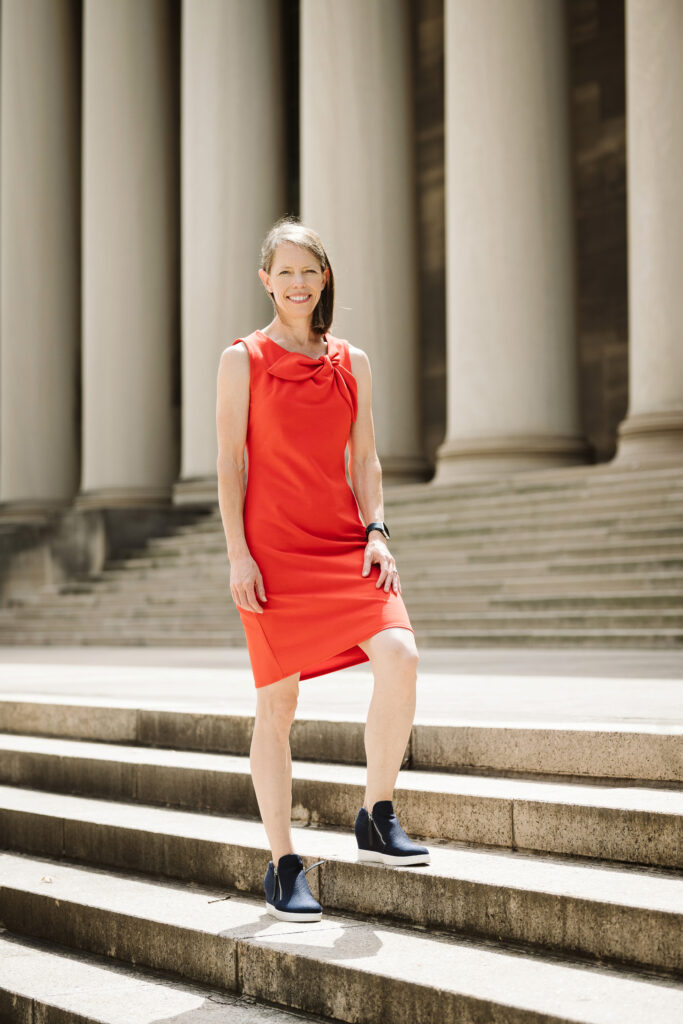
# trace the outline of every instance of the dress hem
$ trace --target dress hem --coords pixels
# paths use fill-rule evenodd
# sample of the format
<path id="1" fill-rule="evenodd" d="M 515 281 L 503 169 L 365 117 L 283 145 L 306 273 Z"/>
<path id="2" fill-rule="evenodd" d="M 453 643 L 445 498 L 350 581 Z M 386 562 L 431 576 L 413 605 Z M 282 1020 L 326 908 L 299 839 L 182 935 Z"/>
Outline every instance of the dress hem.
<path id="1" fill-rule="evenodd" d="M 259 688 L 270 685 L 299 671 L 301 681 L 314 678 L 370 661 L 369 657 L 356 643 L 339 651 L 327 655 L 323 655 L 299 669 L 295 668 L 285 672 L 276 678 L 261 682 L 254 681 L 255 687 Z M 363 642 L 385 629 L 398 627 L 408 629 L 414 634 L 414 628 L 403 619 L 399 621 L 391 621 L 383 624 L 367 637 L 363 638 Z"/>

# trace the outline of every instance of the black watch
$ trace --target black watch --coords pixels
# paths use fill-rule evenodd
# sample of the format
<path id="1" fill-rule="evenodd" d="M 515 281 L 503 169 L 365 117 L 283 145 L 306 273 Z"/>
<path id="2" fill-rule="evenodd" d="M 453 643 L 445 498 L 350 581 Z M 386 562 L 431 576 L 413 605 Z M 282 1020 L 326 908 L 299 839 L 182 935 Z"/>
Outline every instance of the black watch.
<path id="1" fill-rule="evenodd" d="M 370 522 L 366 527 L 366 542 L 367 542 L 369 533 L 373 530 L 376 530 L 380 532 L 387 538 L 391 537 L 390 536 L 389 528 L 385 522 Z"/>

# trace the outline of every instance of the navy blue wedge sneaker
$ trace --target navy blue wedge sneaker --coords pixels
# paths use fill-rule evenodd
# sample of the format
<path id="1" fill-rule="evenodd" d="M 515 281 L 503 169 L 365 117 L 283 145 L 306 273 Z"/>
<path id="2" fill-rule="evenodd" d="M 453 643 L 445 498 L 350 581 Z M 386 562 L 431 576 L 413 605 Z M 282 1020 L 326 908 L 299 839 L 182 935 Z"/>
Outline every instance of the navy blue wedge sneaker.
<path id="1" fill-rule="evenodd" d="M 312 894 L 305 876 L 308 871 L 325 861 L 321 860 L 304 869 L 301 855 L 294 853 L 289 853 L 280 857 L 276 868 L 272 860 L 268 862 L 268 867 L 264 880 L 264 887 L 267 909 L 273 916 L 286 921 L 319 921 L 322 916 L 322 907 Z"/>
<path id="2" fill-rule="evenodd" d="M 363 806 L 357 814 L 354 829 L 358 846 L 357 860 L 397 865 L 430 864 L 430 853 L 427 847 L 415 843 L 408 837 L 398 821 L 391 800 L 382 800 L 375 803 L 370 813 Z"/>

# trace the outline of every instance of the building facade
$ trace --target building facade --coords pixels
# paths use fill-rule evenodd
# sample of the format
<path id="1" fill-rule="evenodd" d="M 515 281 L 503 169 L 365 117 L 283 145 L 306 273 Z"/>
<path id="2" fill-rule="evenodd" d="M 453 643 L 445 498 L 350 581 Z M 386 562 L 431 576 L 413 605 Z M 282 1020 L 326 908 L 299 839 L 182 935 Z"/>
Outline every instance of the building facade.
<path id="1" fill-rule="evenodd" d="M 260 243 L 273 221 L 291 212 L 320 232 L 337 280 L 333 333 L 366 350 L 372 363 L 375 434 L 386 483 L 416 481 L 436 484 L 481 475 L 612 461 L 622 466 L 683 461 L 683 4 L 677 0 L 149 0 L 2 0 L 0 64 L 0 520 L 21 524 L 61 510 L 144 509 L 216 502 L 215 388 L 219 355 L 234 339 L 266 324 L 273 313 L 257 274 Z"/>

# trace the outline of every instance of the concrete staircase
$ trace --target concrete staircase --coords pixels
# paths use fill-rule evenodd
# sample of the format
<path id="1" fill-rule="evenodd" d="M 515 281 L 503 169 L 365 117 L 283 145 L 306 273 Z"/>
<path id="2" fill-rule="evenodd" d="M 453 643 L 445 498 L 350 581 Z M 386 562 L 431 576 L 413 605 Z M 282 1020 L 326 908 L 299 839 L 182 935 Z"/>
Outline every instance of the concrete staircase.
<path id="1" fill-rule="evenodd" d="M 398 868 L 356 863 L 352 826 L 364 790 L 363 722 L 320 717 L 295 721 L 292 733 L 294 841 L 307 866 L 322 857 L 326 862 L 306 876 L 324 907 L 323 921 L 305 926 L 277 921 L 265 914 L 262 885 L 269 854 L 250 779 L 248 755 L 252 717 L 117 701 L 0 699 L 0 923 L 0 1019 L 11 1021 L 65 1020 L 127 1024 L 163 1020 L 285 1024 L 289 1011 L 355 1024 L 676 1024 L 683 1018 L 683 766 L 681 729 L 650 725 L 555 728 L 415 723 L 395 794 L 396 811 L 409 834 L 429 842 L 432 865 Z"/>
<path id="2" fill-rule="evenodd" d="M 473 481 L 450 486 L 415 485 L 385 488 L 385 515 L 392 531 L 391 546 L 401 574 L 402 591 L 419 643 L 425 646 L 558 646 L 671 648 L 683 646 L 683 469 L 616 470 L 600 466 L 517 474 L 498 480 Z M 0 644 L 244 646 L 243 630 L 229 591 L 229 567 L 220 516 L 217 510 L 196 524 L 184 526 L 174 535 L 150 540 L 144 549 L 107 564 L 103 573 L 46 589 L 0 609 Z"/>

